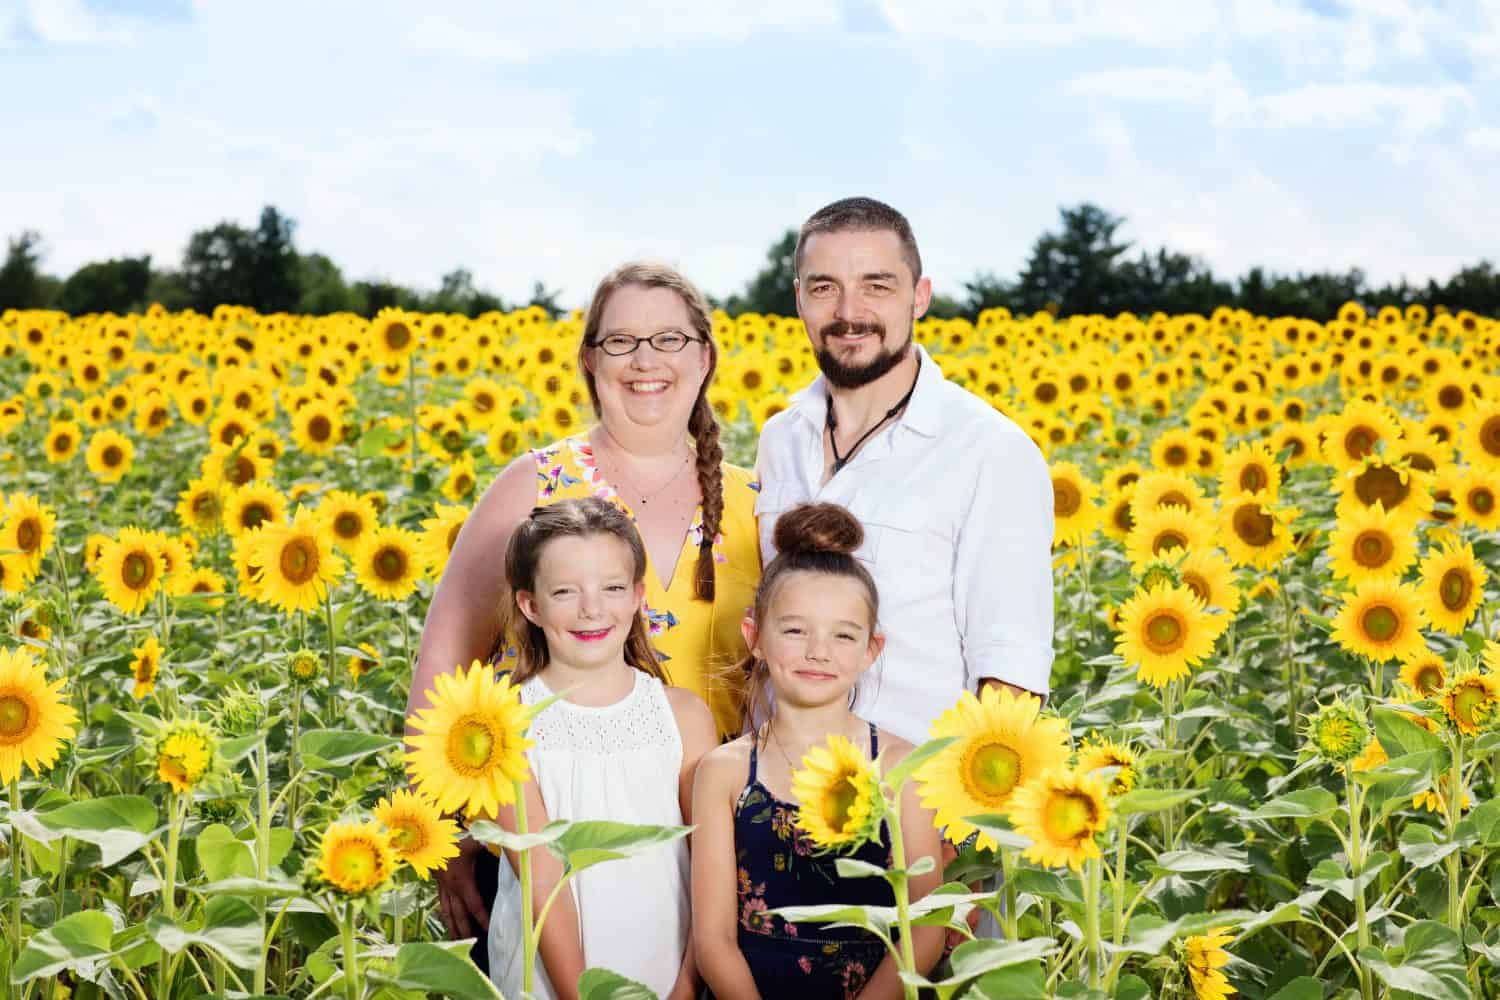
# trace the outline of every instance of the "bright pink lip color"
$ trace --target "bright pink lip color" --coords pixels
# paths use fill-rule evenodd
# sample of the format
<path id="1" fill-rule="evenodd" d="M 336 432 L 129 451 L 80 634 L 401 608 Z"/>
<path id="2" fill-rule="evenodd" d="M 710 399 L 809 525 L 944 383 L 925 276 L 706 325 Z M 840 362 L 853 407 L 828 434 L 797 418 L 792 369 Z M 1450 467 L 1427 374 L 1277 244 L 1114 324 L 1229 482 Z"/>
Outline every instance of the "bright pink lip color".
<path id="1" fill-rule="evenodd" d="M 570 630 L 570 634 L 581 641 L 598 641 L 603 639 L 611 633 L 612 628 L 606 628 L 601 630 L 589 631 Z"/>

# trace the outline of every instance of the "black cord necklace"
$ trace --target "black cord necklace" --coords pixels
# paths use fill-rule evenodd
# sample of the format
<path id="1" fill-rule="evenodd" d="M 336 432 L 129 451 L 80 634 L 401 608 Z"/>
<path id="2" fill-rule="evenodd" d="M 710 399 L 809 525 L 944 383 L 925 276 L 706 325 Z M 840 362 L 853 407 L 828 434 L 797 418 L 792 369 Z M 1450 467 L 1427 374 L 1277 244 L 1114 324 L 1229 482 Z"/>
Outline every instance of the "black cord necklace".
<path id="1" fill-rule="evenodd" d="M 907 393 L 892 407 L 853 444 L 845 457 L 840 455 L 836 440 L 837 419 L 834 413 L 831 395 L 828 402 L 825 425 L 829 435 L 830 445 L 834 459 L 832 474 L 835 475 L 843 469 L 854 456 L 860 446 L 887 421 L 896 416 L 909 402 L 915 390 L 920 372 L 920 355 L 916 355 L 918 370 Z"/>

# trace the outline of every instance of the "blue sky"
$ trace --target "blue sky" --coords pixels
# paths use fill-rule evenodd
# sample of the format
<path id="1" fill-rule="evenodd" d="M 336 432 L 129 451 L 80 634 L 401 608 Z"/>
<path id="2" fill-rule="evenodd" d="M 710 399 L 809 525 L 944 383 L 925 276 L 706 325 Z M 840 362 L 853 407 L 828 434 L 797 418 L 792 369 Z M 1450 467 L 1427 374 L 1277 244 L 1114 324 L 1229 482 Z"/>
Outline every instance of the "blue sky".
<path id="1" fill-rule="evenodd" d="M 1259 263 L 1282 270 L 1363 267 L 1376 279 L 1441 277 L 1500 248 L 1500 2 L 1463 0 L 1438 5 L 1396 0 L 765 0 L 760 4 L 635 0 L 628 4 L 275 0 L 0 0 L 0 81 L 9 151 L 0 161 L 0 231 L 40 230 L 50 271 L 65 273 L 86 260 L 141 252 L 174 264 L 193 229 L 227 218 L 250 224 L 267 202 L 296 218 L 298 247 L 330 254 L 351 278 L 378 276 L 427 288 L 454 266 L 469 266 L 481 286 L 520 297 L 538 277 L 580 305 L 604 270 L 632 256 L 670 259 L 716 295 L 733 291 L 758 268 L 769 241 L 831 199 L 860 192 L 890 201 L 911 218 L 936 287 L 953 293 L 978 270 L 1012 275 L 1060 205 L 1089 200 L 1128 218 L 1127 237 L 1199 254 L 1222 273 Z"/>

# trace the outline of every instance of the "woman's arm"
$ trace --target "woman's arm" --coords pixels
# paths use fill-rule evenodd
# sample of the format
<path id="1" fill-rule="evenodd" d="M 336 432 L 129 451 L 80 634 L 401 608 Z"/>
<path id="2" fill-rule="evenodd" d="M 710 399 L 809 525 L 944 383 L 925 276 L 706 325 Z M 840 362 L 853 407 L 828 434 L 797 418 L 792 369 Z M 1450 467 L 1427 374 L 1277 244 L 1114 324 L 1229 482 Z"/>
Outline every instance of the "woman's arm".
<path id="1" fill-rule="evenodd" d="M 912 902 L 922 898 L 942 884 L 941 846 L 934 813 L 921 807 L 914 781 L 908 781 L 902 790 L 900 805 L 905 858 L 895 860 L 909 869 L 919 858 L 930 857 L 935 867 L 931 872 L 909 879 L 909 895 Z M 926 975 L 941 957 L 945 940 L 945 928 L 932 926 L 912 928 L 913 953 L 918 972 Z M 894 958 L 888 954 L 859 995 L 860 1000 L 890 1000 L 903 997 L 903 988 Z M 881 741 L 887 748 L 885 767 L 887 771 L 913 750 L 909 743 L 881 732 Z"/>
<path id="2" fill-rule="evenodd" d="M 703 757 L 717 745 L 717 730 L 712 714 L 704 702 L 692 692 L 681 688 L 667 687 L 666 691 L 681 738 L 682 748 L 682 762 L 678 780 L 678 793 L 683 824 L 693 824 L 693 783 L 699 764 Z M 668 1000 L 691 1000 L 698 995 L 700 980 L 692 943 L 690 918 L 688 943 L 679 972 Z"/>
<path id="3" fill-rule="evenodd" d="M 451 551 L 448 564 L 434 592 L 424 625 L 407 702 L 407 735 L 412 735 L 411 722 L 415 711 L 429 707 L 428 692 L 438 675 L 488 657 L 499 629 L 499 609 L 508 596 L 504 572 L 504 554 L 513 530 L 529 513 L 536 501 L 535 461 L 528 453 L 517 458 L 490 484 L 466 520 Z"/>
<path id="4" fill-rule="evenodd" d="M 691 836 L 692 866 L 692 943 L 698 971 L 719 1000 L 760 1000 L 753 978 L 738 945 L 738 902 L 733 812 L 734 801 L 745 781 L 747 768 L 731 744 L 712 751 L 699 764 L 694 784 L 692 814 L 697 828 Z"/>
<path id="5" fill-rule="evenodd" d="M 585 968 L 578 914 L 572 889 L 569 885 L 561 891 L 539 930 L 538 952 L 558 1000 L 576 1000 L 579 978 Z M 529 850 L 533 886 L 532 901 L 533 920 L 538 917 L 549 896 L 560 880 L 563 872 L 562 862 L 544 846 Z M 541 830 L 549 820 L 537 783 L 533 781 L 524 784 L 529 829 Z M 501 807 L 497 819 L 498 824 L 511 832 L 517 828 L 514 805 Z M 506 858 L 519 879 L 520 866 L 518 852 L 506 850 Z M 511 929 L 519 936 L 521 927 Z"/>

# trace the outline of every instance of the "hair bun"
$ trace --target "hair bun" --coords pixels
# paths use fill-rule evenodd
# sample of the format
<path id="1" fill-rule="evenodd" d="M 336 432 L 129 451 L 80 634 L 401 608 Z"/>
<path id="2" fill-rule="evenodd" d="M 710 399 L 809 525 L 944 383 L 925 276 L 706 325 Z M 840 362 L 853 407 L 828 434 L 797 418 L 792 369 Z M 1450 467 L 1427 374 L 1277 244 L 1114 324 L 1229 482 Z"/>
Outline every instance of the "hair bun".
<path id="1" fill-rule="evenodd" d="M 778 518 L 773 531 L 773 543 L 779 552 L 823 552 L 848 555 L 856 551 L 863 542 L 864 532 L 858 520 L 844 507 L 829 503 L 804 503 L 789 509 Z"/>

